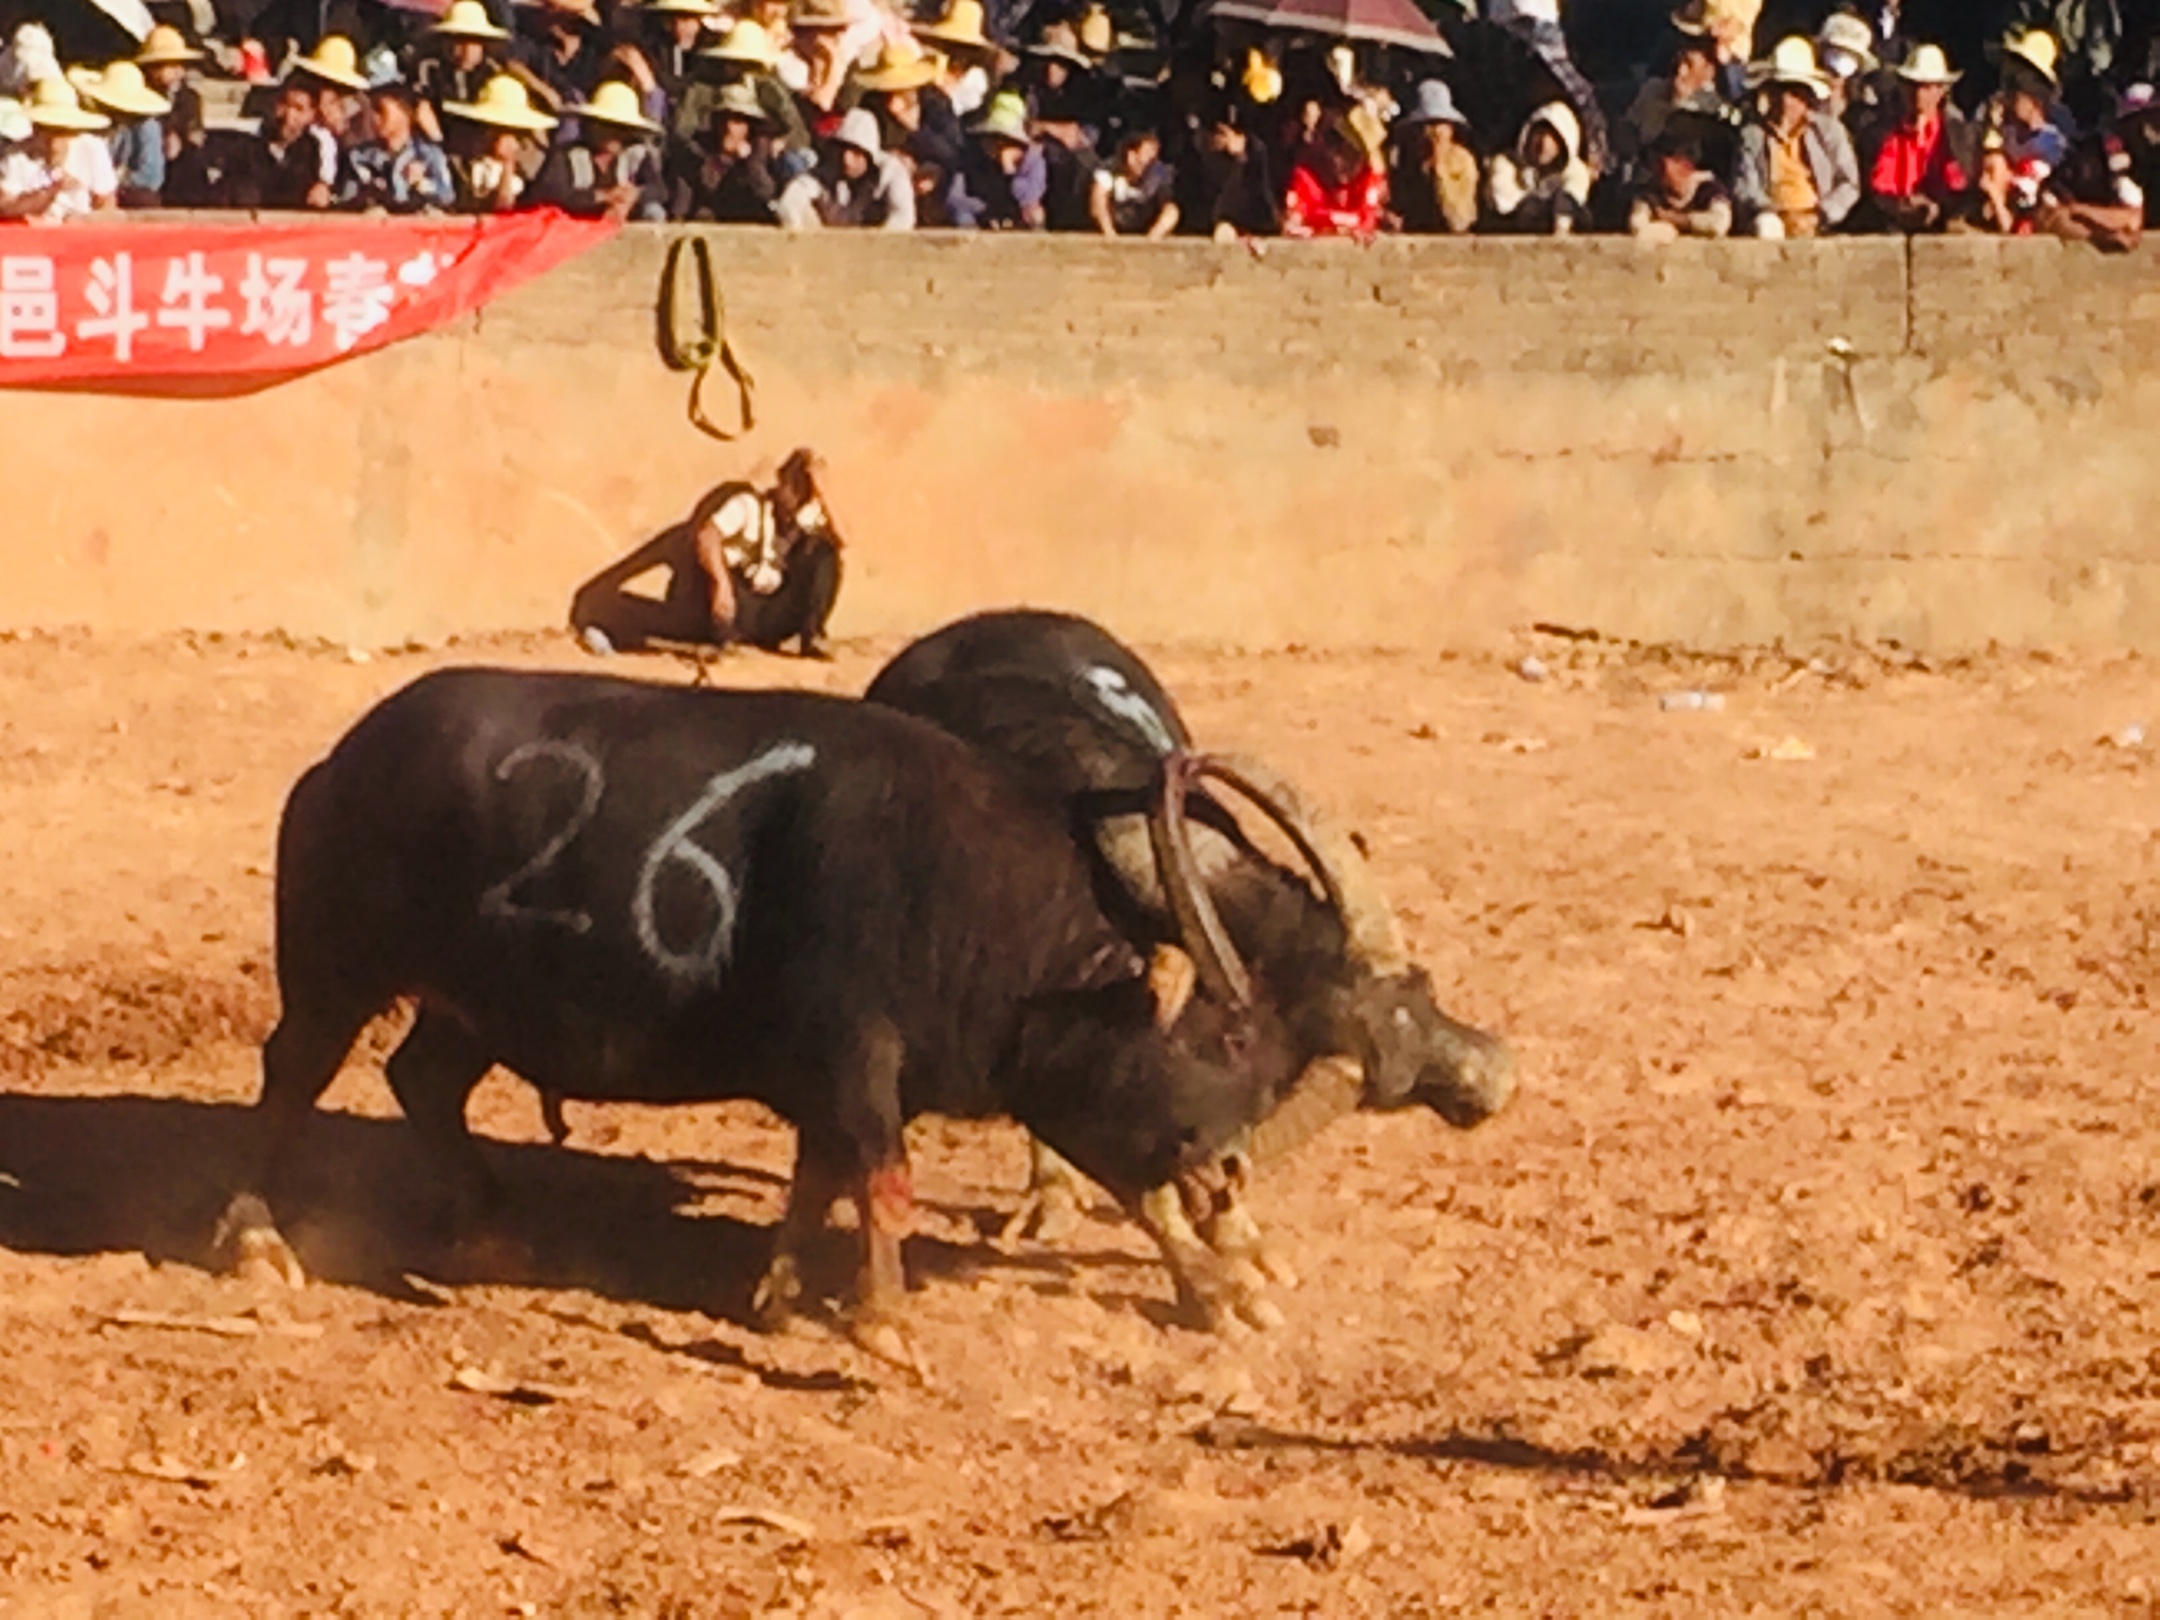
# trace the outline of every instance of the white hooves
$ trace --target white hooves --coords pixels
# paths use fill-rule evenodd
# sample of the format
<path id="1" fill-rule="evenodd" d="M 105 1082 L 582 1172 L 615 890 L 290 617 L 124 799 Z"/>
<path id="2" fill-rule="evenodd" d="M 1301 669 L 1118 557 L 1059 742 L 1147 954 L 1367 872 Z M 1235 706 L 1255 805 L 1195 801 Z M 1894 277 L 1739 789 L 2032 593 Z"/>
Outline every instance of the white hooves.
<path id="1" fill-rule="evenodd" d="M 256 1194 L 241 1194 L 234 1199 L 221 1219 L 213 1241 L 216 1248 L 226 1254 L 233 1274 L 245 1280 L 271 1283 L 294 1288 L 304 1287 L 308 1279 L 300 1260 L 277 1229 L 267 1204 Z"/>

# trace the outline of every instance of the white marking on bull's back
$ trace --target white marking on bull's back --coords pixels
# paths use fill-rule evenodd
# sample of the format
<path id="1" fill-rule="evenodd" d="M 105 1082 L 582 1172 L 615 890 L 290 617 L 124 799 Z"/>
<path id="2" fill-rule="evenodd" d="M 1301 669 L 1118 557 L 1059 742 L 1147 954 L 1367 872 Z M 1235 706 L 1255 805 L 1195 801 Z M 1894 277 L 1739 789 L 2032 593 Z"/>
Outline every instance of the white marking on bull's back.
<path id="1" fill-rule="evenodd" d="M 1104 665 L 1088 665 L 1082 671 L 1082 677 L 1105 709 L 1132 725 L 1163 755 L 1176 751 L 1177 742 L 1165 720 L 1151 704 L 1137 693 L 1121 672 Z"/>
<path id="2" fill-rule="evenodd" d="M 816 760 L 815 749 L 807 743 L 786 741 L 712 778 L 696 800 L 660 834 L 643 858 L 632 900 L 632 918 L 639 945 L 656 968 L 685 987 L 706 988 L 717 983 L 731 956 L 738 901 L 738 885 L 724 863 L 693 840 L 698 828 L 748 787 L 770 779 L 808 769 Z M 678 865 L 707 887 L 717 916 L 710 931 L 690 948 L 680 948 L 663 938 L 657 920 L 657 895 L 662 873 Z"/>
<path id="3" fill-rule="evenodd" d="M 584 934 L 592 928 L 589 914 L 574 908 L 558 909 L 529 905 L 516 898 L 518 888 L 542 877 L 595 815 L 604 792 L 604 777 L 601 766 L 587 751 L 572 743 L 549 739 L 528 743 L 512 751 L 498 763 L 492 775 L 503 784 L 537 762 L 550 761 L 571 767 L 580 780 L 580 801 L 568 819 L 552 833 L 521 867 L 482 893 L 477 906 L 482 915 L 507 922 L 538 922 L 562 927 L 574 934 Z"/>

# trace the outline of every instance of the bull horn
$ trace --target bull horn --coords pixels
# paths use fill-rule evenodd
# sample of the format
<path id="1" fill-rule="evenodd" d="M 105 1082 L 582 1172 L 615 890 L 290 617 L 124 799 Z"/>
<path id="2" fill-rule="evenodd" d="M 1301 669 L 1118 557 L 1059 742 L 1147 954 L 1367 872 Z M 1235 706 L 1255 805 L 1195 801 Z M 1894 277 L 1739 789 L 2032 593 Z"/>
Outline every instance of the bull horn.
<path id="1" fill-rule="evenodd" d="M 1191 955 L 1177 947 L 1165 944 L 1157 947 L 1150 957 L 1148 983 L 1159 1027 L 1166 1030 L 1174 1026 L 1185 1010 L 1196 988 L 1197 970 Z"/>
<path id="2" fill-rule="evenodd" d="M 1180 751 L 1163 758 L 1159 790 L 1150 815 L 1150 835 L 1160 884 L 1181 943 L 1192 958 L 1199 982 L 1212 998 L 1241 1009 L 1253 1004 L 1252 982 L 1224 927 L 1198 870 L 1185 809 L 1185 798 L 1198 762 Z"/>
<path id="3" fill-rule="evenodd" d="M 1279 827 L 1313 869 L 1327 899 L 1344 925 L 1350 957 L 1376 974 L 1389 975 L 1408 971 L 1412 961 L 1399 919 L 1354 841 L 1331 824 L 1285 777 L 1253 758 L 1236 755 L 1209 755 L 1198 764 L 1199 773 L 1235 789 Z"/>
<path id="4" fill-rule="evenodd" d="M 1298 1149 L 1337 1119 L 1356 1110 L 1363 1095 L 1364 1079 L 1361 1065 L 1351 1056 L 1337 1053 L 1318 1056 L 1305 1066 L 1277 1108 L 1265 1119 L 1251 1128 L 1248 1149 L 1255 1165 L 1278 1159 Z"/>

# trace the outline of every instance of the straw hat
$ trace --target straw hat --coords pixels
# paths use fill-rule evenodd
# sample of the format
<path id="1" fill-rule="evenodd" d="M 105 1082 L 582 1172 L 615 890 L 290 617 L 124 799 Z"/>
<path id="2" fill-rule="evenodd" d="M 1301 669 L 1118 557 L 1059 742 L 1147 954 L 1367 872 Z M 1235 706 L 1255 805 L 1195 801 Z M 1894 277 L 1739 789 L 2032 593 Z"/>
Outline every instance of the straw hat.
<path id="1" fill-rule="evenodd" d="M 898 92 L 922 88 L 937 79 L 939 70 L 935 55 L 924 51 L 913 39 L 903 38 L 897 41 L 889 40 L 882 45 L 872 67 L 856 75 L 855 84 L 865 93 Z"/>
<path id="2" fill-rule="evenodd" d="M 2053 35 L 2043 29 L 2032 29 L 2010 35 L 2003 44 L 2002 52 L 2005 57 L 2014 58 L 2036 71 L 2052 86 L 2059 86 L 2059 46 Z"/>
<path id="3" fill-rule="evenodd" d="M 1116 46 L 1116 38 L 1110 15 L 1101 4 L 1090 4 L 1080 17 L 1076 28 L 1079 46 L 1092 57 L 1099 58 L 1108 56 Z"/>
<path id="4" fill-rule="evenodd" d="M 82 133 L 102 131 L 110 128 L 110 120 L 102 114 L 84 108 L 75 89 L 65 78 L 55 76 L 40 80 L 32 89 L 26 111 L 33 128 L 59 132 Z"/>
<path id="5" fill-rule="evenodd" d="M 949 8 L 939 20 L 917 26 L 914 31 L 919 38 L 933 43 L 950 52 L 957 51 L 995 55 L 999 47 L 985 34 L 985 12 L 980 0 L 953 0 Z"/>
<path id="6" fill-rule="evenodd" d="M 1963 76 L 1950 68 L 1946 54 L 1941 46 L 1929 43 L 1916 46 L 1906 62 L 1896 70 L 1897 76 L 1909 82 L 1920 84 L 1951 85 Z"/>
<path id="7" fill-rule="evenodd" d="M 643 114 L 638 95 L 631 85 L 621 80 L 608 80 L 597 87 L 590 101 L 572 106 L 569 110 L 584 121 L 601 123 L 649 134 L 660 134 L 661 127 Z"/>
<path id="8" fill-rule="evenodd" d="M 1695 36 L 1725 36 L 1744 41 L 1751 36 L 1761 9 L 1761 0 L 1687 0 L 1670 15 L 1671 26 L 1680 33 Z"/>
<path id="9" fill-rule="evenodd" d="M 972 132 L 1010 143 L 1024 145 L 1033 144 L 1027 127 L 1028 119 L 1026 103 L 1020 96 L 1011 92 L 1002 92 L 992 97 L 984 113 L 972 126 Z"/>
<path id="10" fill-rule="evenodd" d="M 1793 85 L 1805 89 L 1818 100 L 1828 96 L 1829 86 L 1818 65 L 1812 41 L 1803 36 L 1789 36 L 1778 41 L 1769 59 L 1749 65 L 1747 77 L 1749 84 L 1758 87 L 1777 84 Z"/>
<path id="11" fill-rule="evenodd" d="M 166 24 L 159 24 L 152 27 L 134 61 L 144 66 L 191 63 L 206 60 L 206 53 L 188 45 L 179 28 Z"/>
<path id="12" fill-rule="evenodd" d="M 721 87 L 712 105 L 711 115 L 746 119 L 755 125 L 769 127 L 772 121 L 753 88 L 746 83 L 737 82 Z"/>
<path id="13" fill-rule="evenodd" d="M 512 36 L 510 31 L 499 28 L 490 20 L 482 0 L 452 0 L 443 18 L 428 30 L 431 35 L 451 38 L 490 41 L 509 40 Z"/>
<path id="14" fill-rule="evenodd" d="M 1849 12 L 1836 12 L 1826 18 L 1816 37 L 1819 54 L 1826 61 L 1830 52 L 1841 52 L 1855 60 L 1858 73 L 1872 73 L 1881 65 L 1873 50 L 1875 41 L 1873 31 L 1864 19 Z"/>
<path id="15" fill-rule="evenodd" d="M 766 30 L 756 22 L 746 20 L 737 23 L 727 31 L 719 44 L 701 50 L 698 55 L 705 59 L 745 63 L 771 70 L 777 63 L 779 54 Z"/>
<path id="16" fill-rule="evenodd" d="M 172 101 L 148 88 L 140 66 L 134 60 L 124 59 L 111 64 L 85 88 L 85 94 L 88 100 L 114 113 L 139 118 L 162 117 L 172 110 Z"/>
<path id="17" fill-rule="evenodd" d="M 508 74 L 498 74 L 484 83 L 476 99 L 469 103 L 445 102 L 444 111 L 478 124 L 528 133 L 543 133 L 556 127 L 558 120 L 532 106 L 527 88 L 520 80 Z"/>
<path id="18" fill-rule="evenodd" d="M 313 54 L 296 57 L 291 65 L 293 71 L 305 74 L 341 89 L 357 92 L 368 89 L 368 80 L 359 70 L 357 53 L 351 40 L 341 35 L 327 35 L 319 42 Z"/>
<path id="19" fill-rule="evenodd" d="M 1071 23 L 1061 21 L 1045 25 L 1036 42 L 1025 47 L 1024 54 L 1038 59 L 1058 61 L 1081 71 L 1091 70 L 1096 65 L 1094 59 L 1081 49 L 1077 32 Z"/>
<path id="20" fill-rule="evenodd" d="M 844 0 L 795 0 L 789 19 L 791 31 L 814 31 L 823 30 L 844 31 L 852 25 L 853 19 Z"/>

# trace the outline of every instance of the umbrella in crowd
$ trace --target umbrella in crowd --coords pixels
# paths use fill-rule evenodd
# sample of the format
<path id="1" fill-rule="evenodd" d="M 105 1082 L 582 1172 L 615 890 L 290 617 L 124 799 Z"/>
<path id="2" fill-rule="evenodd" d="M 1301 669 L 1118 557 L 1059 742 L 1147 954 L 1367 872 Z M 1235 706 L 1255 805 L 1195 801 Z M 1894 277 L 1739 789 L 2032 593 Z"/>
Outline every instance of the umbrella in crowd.
<path id="1" fill-rule="evenodd" d="M 1604 120 L 1594 90 L 1568 58 L 1548 55 L 1527 35 L 1500 23 L 1467 20 L 1449 29 L 1448 43 L 1457 62 L 1447 78 L 1479 145 L 1489 151 L 1507 148 L 1535 109 L 1554 101 L 1565 101 L 1574 109 L 1583 128 L 1585 153 L 1597 167 L 1605 167 L 1609 150 Z"/>
<path id="2" fill-rule="evenodd" d="M 1278 31 L 1310 33 L 1442 56 L 1451 54 L 1446 40 L 1412 0 L 1216 0 L 1207 15 L 1215 19 L 1243 21 Z"/>

